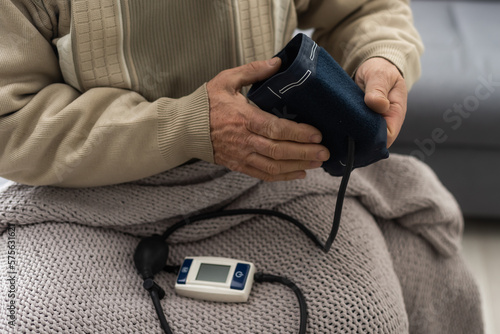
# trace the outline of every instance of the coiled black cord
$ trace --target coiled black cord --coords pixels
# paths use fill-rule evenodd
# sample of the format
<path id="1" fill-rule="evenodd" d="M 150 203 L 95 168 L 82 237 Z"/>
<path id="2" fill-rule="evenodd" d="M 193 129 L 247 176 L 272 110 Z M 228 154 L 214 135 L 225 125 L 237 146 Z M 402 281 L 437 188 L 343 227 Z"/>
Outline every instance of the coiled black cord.
<path id="1" fill-rule="evenodd" d="M 166 230 L 161 237 L 165 240 L 169 238 L 176 230 L 190 224 L 200 221 L 215 218 L 239 215 L 265 215 L 274 216 L 286 220 L 290 222 L 302 230 L 319 248 L 323 249 L 324 246 L 317 236 L 308 229 L 304 224 L 292 217 L 283 213 L 277 211 L 264 209 L 235 209 L 233 210 L 224 210 L 199 214 L 190 217 L 176 223 Z"/>
<path id="2" fill-rule="evenodd" d="M 306 334 L 308 316 L 306 300 L 300 288 L 291 280 L 285 277 L 258 272 L 254 276 L 255 282 L 261 283 L 265 282 L 274 283 L 279 283 L 291 288 L 296 295 L 299 303 L 300 317 L 299 334 Z M 166 334 L 174 334 L 170 328 L 162 308 L 160 300 L 165 296 L 164 291 L 151 279 L 146 279 L 143 285 L 145 289 L 149 291 L 162 328 Z M 165 271 L 176 273 L 181 268 L 178 266 L 166 266 Z"/>
<path id="3" fill-rule="evenodd" d="M 166 240 L 178 229 L 195 222 L 214 218 L 238 215 L 252 214 L 255 215 L 265 215 L 274 216 L 290 222 L 297 227 L 322 250 L 326 253 L 329 251 L 334 241 L 339 229 L 343 204 L 348 183 L 354 163 L 355 151 L 355 143 L 353 137 L 348 137 L 348 156 L 347 161 L 342 178 L 337 197 L 334 216 L 331 230 L 329 236 L 324 244 L 320 240 L 317 236 L 302 223 L 296 219 L 286 214 L 277 211 L 264 209 L 244 209 L 224 210 L 198 214 L 182 220 L 176 223 L 169 228 L 162 234 L 162 238 Z"/>
<path id="4" fill-rule="evenodd" d="M 303 224 L 291 216 L 273 210 L 257 209 L 248 209 L 226 210 L 199 214 L 182 220 L 176 223 L 166 230 L 161 236 L 157 235 L 143 239 L 139 244 L 134 254 L 134 261 L 137 268 L 144 280 L 143 286 L 150 294 L 162 328 L 166 334 L 173 334 L 169 326 L 161 305 L 160 301 L 165 295 L 164 290 L 155 283 L 153 279 L 154 275 L 163 269 L 171 269 L 176 267 L 166 266 L 168 255 L 168 245 L 166 241 L 174 232 L 180 228 L 198 221 L 214 218 L 228 216 L 248 214 L 271 215 L 288 221 L 296 226 L 322 250 L 326 253 L 330 250 L 339 228 L 343 204 L 347 186 L 354 163 L 355 151 L 355 143 L 353 137 L 348 137 L 348 157 L 339 189 L 337 198 L 332 226 L 329 236 L 324 244 L 320 241 L 318 237 Z M 255 281 L 260 282 L 277 282 L 285 285 L 291 288 L 295 293 L 299 301 L 300 311 L 300 325 L 299 334 L 305 334 L 307 325 L 307 305 L 303 294 L 298 286 L 290 280 L 284 277 L 261 273 L 257 273 L 254 277 Z"/>

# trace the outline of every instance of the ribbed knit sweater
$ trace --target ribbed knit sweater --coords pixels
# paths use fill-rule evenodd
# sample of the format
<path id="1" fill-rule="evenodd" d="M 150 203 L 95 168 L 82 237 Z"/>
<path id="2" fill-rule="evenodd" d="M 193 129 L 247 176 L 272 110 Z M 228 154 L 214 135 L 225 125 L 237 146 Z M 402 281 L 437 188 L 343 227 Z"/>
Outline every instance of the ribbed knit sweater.
<path id="1" fill-rule="evenodd" d="M 290 38 L 298 23 L 301 28 L 315 28 L 314 39 L 325 47 L 351 75 L 364 60 L 373 57 L 385 57 L 398 67 L 410 87 L 419 75 L 419 57 L 422 47 L 419 37 L 412 25 L 412 16 L 407 0 L 359 0 L 345 1 L 323 0 L 217 0 L 151 1 L 129 0 L 0 0 L 0 176 L 26 184 L 77 187 L 106 185 L 130 181 L 153 175 L 178 166 L 194 158 L 214 162 L 210 133 L 209 104 L 205 84 L 222 70 L 254 61 L 272 57 Z"/>

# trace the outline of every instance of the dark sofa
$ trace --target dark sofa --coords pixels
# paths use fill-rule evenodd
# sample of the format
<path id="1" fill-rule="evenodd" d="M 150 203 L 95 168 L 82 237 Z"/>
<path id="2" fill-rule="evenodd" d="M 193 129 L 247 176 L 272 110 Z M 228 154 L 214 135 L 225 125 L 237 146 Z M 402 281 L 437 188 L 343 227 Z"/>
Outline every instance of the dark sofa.
<path id="1" fill-rule="evenodd" d="M 413 87 L 409 95 L 407 117 L 400 136 L 391 149 L 393 153 L 410 154 L 424 161 L 433 168 L 445 186 L 455 195 L 465 215 L 469 217 L 488 218 L 500 218 L 500 11 L 500 1 L 433 1 L 413 0 L 411 5 L 414 12 L 415 24 L 421 35 L 426 49 L 422 59 L 422 77 Z"/>

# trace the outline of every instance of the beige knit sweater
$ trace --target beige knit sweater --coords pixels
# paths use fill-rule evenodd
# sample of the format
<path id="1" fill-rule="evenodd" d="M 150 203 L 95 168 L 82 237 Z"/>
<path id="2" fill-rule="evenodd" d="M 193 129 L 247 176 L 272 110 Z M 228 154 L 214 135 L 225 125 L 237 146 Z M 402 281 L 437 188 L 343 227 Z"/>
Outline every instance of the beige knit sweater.
<path id="1" fill-rule="evenodd" d="M 222 70 L 260 59 L 270 58 L 288 41 L 297 25 L 302 28 L 316 28 L 314 38 L 334 56 L 351 75 L 362 61 L 375 56 L 385 57 L 399 68 L 410 87 L 419 75 L 419 56 L 423 48 L 413 25 L 407 0 L 215 0 L 207 1 L 71 0 L 0 0 L 0 176 L 26 184 L 77 187 L 120 183 L 153 175 L 180 165 L 194 158 L 213 162 L 209 120 L 209 107 L 205 83 Z"/>

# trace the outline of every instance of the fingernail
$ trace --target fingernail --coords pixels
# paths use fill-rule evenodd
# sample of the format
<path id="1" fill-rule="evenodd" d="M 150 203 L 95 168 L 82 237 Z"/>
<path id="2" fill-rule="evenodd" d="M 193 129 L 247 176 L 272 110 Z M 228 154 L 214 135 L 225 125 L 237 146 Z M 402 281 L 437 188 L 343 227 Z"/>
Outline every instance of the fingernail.
<path id="1" fill-rule="evenodd" d="M 312 135 L 310 138 L 310 142 L 315 143 L 320 143 L 322 140 L 322 136 L 317 134 L 316 135 Z"/>
<path id="2" fill-rule="evenodd" d="M 317 155 L 317 159 L 321 161 L 326 161 L 328 158 L 328 153 L 325 151 L 324 150 L 320 151 Z"/>
<path id="3" fill-rule="evenodd" d="M 277 61 L 281 58 L 277 57 L 275 57 L 267 61 L 270 66 L 274 66 L 279 62 Z"/>

